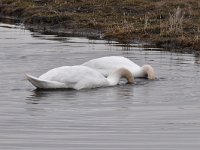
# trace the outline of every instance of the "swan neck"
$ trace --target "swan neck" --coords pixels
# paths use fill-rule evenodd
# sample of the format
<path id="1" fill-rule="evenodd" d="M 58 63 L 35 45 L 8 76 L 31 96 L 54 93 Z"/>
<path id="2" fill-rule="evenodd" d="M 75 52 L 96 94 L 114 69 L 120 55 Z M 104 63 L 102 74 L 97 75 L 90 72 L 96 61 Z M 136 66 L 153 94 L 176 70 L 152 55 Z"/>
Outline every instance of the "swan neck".
<path id="1" fill-rule="evenodd" d="M 132 83 L 134 82 L 134 78 L 131 72 L 128 70 L 124 68 L 121 68 L 117 70 L 110 74 L 107 79 L 108 80 L 108 84 L 111 86 L 118 84 L 121 78 L 125 78 L 128 82 L 128 83 Z"/>

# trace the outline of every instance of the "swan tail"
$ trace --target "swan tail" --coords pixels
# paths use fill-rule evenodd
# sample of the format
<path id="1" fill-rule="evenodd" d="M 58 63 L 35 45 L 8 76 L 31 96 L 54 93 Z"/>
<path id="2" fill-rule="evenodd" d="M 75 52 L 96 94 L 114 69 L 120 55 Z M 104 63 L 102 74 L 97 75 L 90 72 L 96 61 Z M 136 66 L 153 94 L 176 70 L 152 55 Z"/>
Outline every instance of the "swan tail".
<path id="1" fill-rule="evenodd" d="M 63 83 L 62 83 L 55 81 L 50 81 L 42 80 L 38 78 L 28 74 L 26 74 L 26 77 L 29 82 L 34 86 L 37 88 L 41 89 L 45 89 L 60 88 L 66 88 L 66 85 Z"/>

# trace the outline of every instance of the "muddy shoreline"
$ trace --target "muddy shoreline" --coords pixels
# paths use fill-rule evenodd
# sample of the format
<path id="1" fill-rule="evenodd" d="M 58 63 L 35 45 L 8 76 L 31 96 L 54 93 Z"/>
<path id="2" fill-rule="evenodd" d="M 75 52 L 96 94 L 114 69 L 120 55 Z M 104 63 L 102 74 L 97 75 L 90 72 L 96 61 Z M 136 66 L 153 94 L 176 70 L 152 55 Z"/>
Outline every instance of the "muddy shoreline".
<path id="1" fill-rule="evenodd" d="M 126 2 L 118 0 L 118 3 L 110 0 L 105 2 L 103 1 L 94 0 L 93 3 L 84 1 L 71 1 L 67 2 L 62 0 L 53 1 L 55 0 L 32 0 L 23 3 L 19 0 L 15 1 L 11 0 L 0 0 L 0 21 L 10 20 L 10 23 L 15 23 L 16 21 L 24 24 L 27 29 L 44 34 L 54 34 L 60 36 L 73 36 L 86 37 L 92 39 L 96 39 L 113 40 L 123 44 L 131 44 L 139 41 L 140 42 L 150 43 L 157 48 L 161 48 L 166 51 L 173 51 L 185 53 L 193 53 L 198 56 L 200 52 L 200 42 L 199 38 L 200 32 L 200 20 L 197 18 L 200 11 L 200 4 L 197 0 L 187 1 L 188 0 L 170 2 L 160 1 L 152 1 L 148 3 L 141 0 L 134 1 L 126 1 Z M 121 1 L 121 5 L 117 4 Z"/>
<path id="2" fill-rule="evenodd" d="M 85 37 L 89 39 L 105 40 L 110 41 L 117 41 L 117 38 L 113 37 L 114 38 L 107 38 L 104 37 L 102 32 L 98 30 L 92 29 L 68 29 L 60 25 L 50 26 L 52 25 L 44 24 L 46 25 L 42 24 L 28 24 L 24 23 L 23 19 L 7 16 L 0 15 L 0 22 L 19 25 L 23 24 L 24 28 L 33 32 L 36 32 L 47 35 L 55 35 L 61 37 L 67 36 L 72 37 Z M 135 40 L 128 43 L 126 43 L 118 41 L 118 42 L 124 46 L 125 45 L 128 47 L 132 45 L 130 44 L 134 44 L 143 43 L 142 47 L 150 48 L 148 47 L 157 48 L 160 50 L 167 51 L 179 52 L 184 53 L 194 53 L 189 48 L 187 49 L 181 49 L 180 51 L 180 47 L 178 47 L 173 43 L 159 43 L 153 42 L 149 40 L 143 40 L 135 39 Z"/>
<path id="3" fill-rule="evenodd" d="M 43 25 L 45 24 L 29 24 L 23 23 L 23 19 L 0 15 L 0 22 L 12 24 L 18 24 L 16 25 L 23 24 L 25 28 L 33 32 L 38 32 L 42 34 L 47 34 L 45 35 L 51 34 L 59 36 L 63 36 L 78 37 L 85 37 L 89 39 L 99 39 L 99 40 L 103 39 L 100 31 L 92 29 L 68 29 L 66 28 L 61 25 L 56 25 L 52 26 L 47 24 Z"/>

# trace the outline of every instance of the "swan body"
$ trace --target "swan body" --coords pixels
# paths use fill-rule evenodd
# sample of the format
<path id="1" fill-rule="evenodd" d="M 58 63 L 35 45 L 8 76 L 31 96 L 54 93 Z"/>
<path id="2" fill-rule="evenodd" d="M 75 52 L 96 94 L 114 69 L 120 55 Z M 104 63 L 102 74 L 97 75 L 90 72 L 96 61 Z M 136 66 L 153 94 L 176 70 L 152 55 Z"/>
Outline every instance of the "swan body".
<path id="1" fill-rule="evenodd" d="M 35 77 L 28 74 L 26 74 L 27 80 L 37 88 L 44 89 L 49 89 L 66 88 L 70 88 L 78 90 L 85 88 L 93 88 L 100 87 L 113 86 L 117 84 L 118 84 L 119 80 L 123 77 L 127 79 L 129 83 L 133 83 L 133 77 L 131 73 L 127 69 L 123 68 L 118 69 L 110 74 L 107 78 L 102 75 L 102 74 L 95 70 L 86 66 L 78 65 L 76 66 L 64 66 L 52 69 L 47 72 L 43 74 L 38 78 Z"/>
<path id="2" fill-rule="evenodd" d="M 127 58 L 120 56 L 109 56 L 107 57 L 103 57 L 95 59 L 93 59 L 89 61 L 82 64 L 82 65 L 90 67 L 96 70 L 105 76 L 108 76 L 110 73 L 119 68 L 123 68 L 122 67 L 127 69 L 131 72 L 134 77 L 134 78 L 141 77 L 145 77 L 151 80 L 155 79 L 156 77 L 154 69 L 149 65 L 145 65 L 141 67 L 133 62 Z"/>

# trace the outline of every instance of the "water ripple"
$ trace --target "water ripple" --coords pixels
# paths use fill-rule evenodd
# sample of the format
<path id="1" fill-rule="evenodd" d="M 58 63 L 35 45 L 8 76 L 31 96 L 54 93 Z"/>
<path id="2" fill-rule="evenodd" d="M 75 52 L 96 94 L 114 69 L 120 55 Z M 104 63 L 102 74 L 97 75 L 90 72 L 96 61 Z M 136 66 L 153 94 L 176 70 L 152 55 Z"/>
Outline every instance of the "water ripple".
<path id="1" fill-rule="evenodd" d="M 114 42 L 110 43 L 104 41 L 94 40 L 90 40 L 83 38 L 59 37 L 52 35 L 42 35 L 25 30 L 12 25 L 8 25 L 0 23 L 0 69 L 0 79 L 1 83 L 0 92 L 0 149 L 9 150 L 14 150 L 18 149 L 23 150 L 31 149 L 46 150 L 62 149 L 79 150 L 131 150 L 135 149 L 146 150 L 166 149 L 167 150 L 179 149 L 184 150 L 198 150 L 200 146 L 200 121 L 199 117 L 200 113 L 200 95 L 199 90 L 200 86 L 199 77 L 199 59 L 189 54 L 182 54 L 166 52 L 161 52 L 151 48 L 145 50 L 134 45 L 127 48 Z M 93 58 L 112 55 L 121 55 L 129 58 L 134 61 L 139 65 L 150 64 L 154 67 L 158 78 L 152 81 L 144 79 L 136 79 L 136 83 L 132 85 L 128 85 L 122 80 L 119 85 L 112 87 L 92 89 L 87 89 L 78 91 L 74 90 L 35 90 L 33 86 L 26 81 L 24 74 L 29 73 L 38 76 L 52 68 L 65 65 L 73 65 L 80 64 Z"/>

